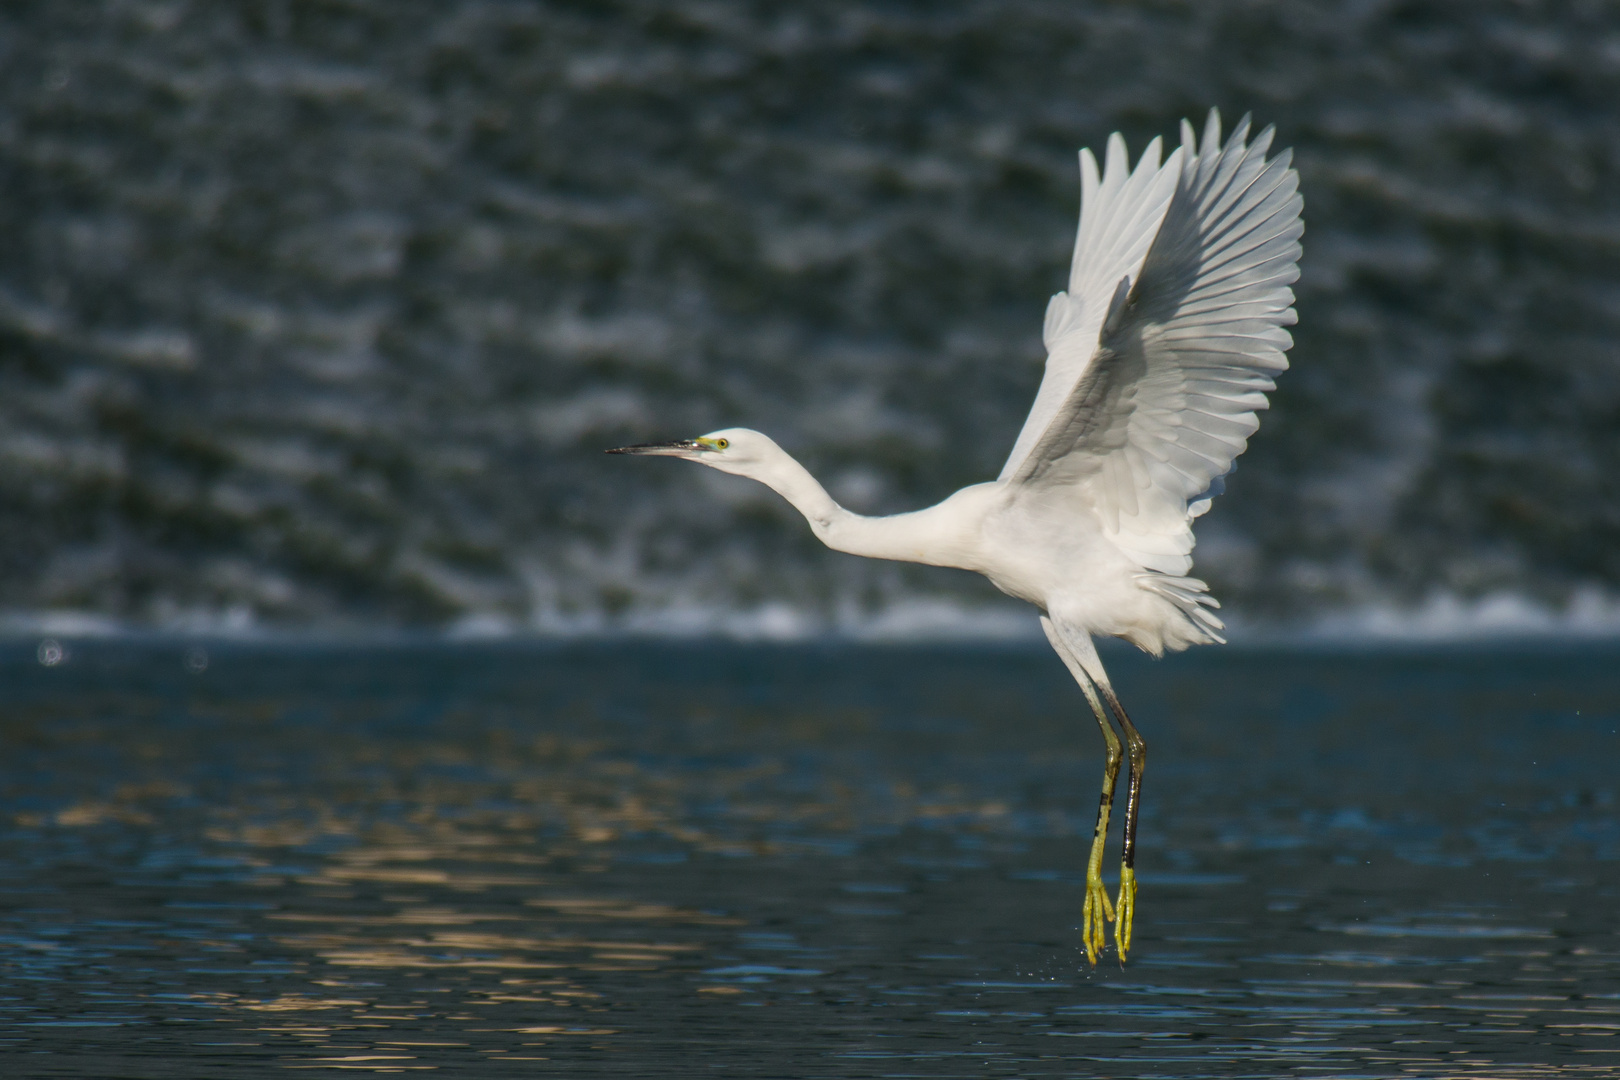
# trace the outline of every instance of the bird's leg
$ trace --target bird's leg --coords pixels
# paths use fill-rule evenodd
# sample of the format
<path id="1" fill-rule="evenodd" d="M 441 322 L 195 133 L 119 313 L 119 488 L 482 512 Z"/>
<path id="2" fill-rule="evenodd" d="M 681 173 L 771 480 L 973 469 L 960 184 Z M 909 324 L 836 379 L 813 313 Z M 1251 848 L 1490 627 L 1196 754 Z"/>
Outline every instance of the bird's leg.
<path id="1" fill-rule="evenodd" d="M 1108 897 L 1101 878 L 1102 862 L 1117 778 L 1122 758 L 1122 747 L 1092 682 L 1088 677 L 1081 685 L 1095 713 L 1106 742 L 1107 753 L 1097 816 L 1086 872 L 1086 893 L 1083 913 L 1082 936 L 1089 963 L 1095 966 L 1098 954 L 1105 945 L 1104 922 L 1115 920 L 1115 910 Z"/>
<path id="2" fill-rule="evenodd" d="M 1126 811 L 1123 834 L 1120 888 L 1116 909 L 1115 938 L 1117 951 L 1121 962 L 1125 960 L 1132 942 L 1134 904 L 1137 888 L 1134 872 L 1135 844 L 1142 778 L 1145 767 L 1145 743 L 1108 685 L 1103 683 L 1102 689 L 1124 732 L 1130 755 Z"/>
<path id="3" fill-rule="evenodd" d="M 1093 966 L 1106 941 L 1105 923 L 1115 920 L 1115 911 L 1102 884 L 1101 866 L 1117 778 L 1122 758 L 1121 742 L 1115 733 L 1099 693 L 1099 685 L 1106 686 L 1094 648 L 1086 635 L 1065 633 L 1047 616 L 1042 616 L 1041 623 L 1049 641 L 1084 693 L 1096 716 L 1107 746 L 1107 756 L 1097 819 L 1086 874 L 1086 891 L 1083 908 L 1082 939 L 1088 959 Z M 1093 661 L 1099 674 L 1094 676 L 1083 660 L 1083 656 Z"/>

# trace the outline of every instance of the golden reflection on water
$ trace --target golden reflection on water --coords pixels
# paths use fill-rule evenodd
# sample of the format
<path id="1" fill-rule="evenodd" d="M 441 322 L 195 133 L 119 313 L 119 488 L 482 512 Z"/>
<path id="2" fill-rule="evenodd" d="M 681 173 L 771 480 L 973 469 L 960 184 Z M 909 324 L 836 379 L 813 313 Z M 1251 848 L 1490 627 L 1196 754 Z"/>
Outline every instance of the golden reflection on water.
<path id="1" fill-rule="evenodd" d="M 837 1050 L 855 1042 L 896 1049 L 896 1071 L 926 1072 L 941 1046 L 968 1062 L 1002 1045 L 999 1076 L 1058 1047 L 1102 1070 L 1135 1074 L 1149 1056 L 1197 1075 L 1305 1068 L 1487 1080 L 1560 1075 L 1613 1075 L 1620 997 L 1580 999 L 1574 984 L 1612 978 L 1612 929 L 1562 949 L 1581 908 L 1499 888 L 1474 910 L 1476 879 L 1384 860 L 1375 871 L 1332 869 L 1348 838 L 1379 859 L 1401 840 L 1396 818 L 1354 835 L 1297 817 L 1235 818 L 1212 840 L 1199 821 L 1231 811 L 1221 769 L 1163 778 L 1152 853 L 1199 852 L 1210 861 L 1150 880 L 1159 935 L 1127 972 L 1086 972 L 1071 947 L 1073 877 L 1090 825 L 1085 803 L 1094 770 L 1052 766 L 1074 750 L 1071 731 L 1025 757 L 988 744 L 936 768 L 932 736 L 846 748 L 874 734 L 875 722 L 737 709 L 690 747 L 651 724 L 617 740 L 525 735 L 469 712 L 461 726 L 280 725 L 281 705 L 230 709 L 163 745 L 130 727 L 73 736 L 97 754 L 120 738 L 142 739 L 99 788 L 65 768 L 64 798 L 17 805 L 11 820 L 100 872 L 95 843 L 126 843 L 105 861 L 113 884 L 47 895 L 11 948 L 41 956 L 129 947 L 116 971 L 128 1010 L 181 995 L 212 1028 L 185 1052 L 230 1045 L 272 1068 L 390 1073 L 442 1068 L 489 1076 L 605 1061 L 669 1063 L 670 1046 L 740 1053 L 739 1075 L 770 1067 L 777 1032 L 822 1073 L 840 1076 Z M 1479 1051 L 1493 1040 L 1564 1047 L 1561 1065 L 1488 1061 Z M 1285 834 L 1300 840 L 1276 860 L 1258 839 Z M 49 968 L 63 984 L 85 979 L 71 957 Z M 1591 865 L 1572 861 L 1565 876 L 1590 885 Z M 47 909 L 80 903 L 74 927 Z M 1298 772 L 1285 754 L 1255 766 Z M 748 734 L 776 724 L 769 742 Z"/>
<path id="2" fill-rule="evenodd" d="M 680 979 L 701 968 L 705 941 L 669 939 L 661 931 L 739 927 L 744 920 L 648 898 L 592 894 L 584 885 L 607 868 L 622 841 L 649 839 L 692 852 L 750 856 L 771 850 L 772 844 L 695 827 L 684 816 L 693 778 L 660 778 L 624 761 L 594 761 L 594 745 L 547 736 L 493 770 L 461 780 L 404 781 L 425 756 L 440 765 L 467 762 L 464 753 L 409 753 L 410 761 L 373 760 L 384 767 L 363 791 L 343 786 L 350 800 L 315 802 L 282 794 L 215 807 L 204 833 L 210 842 L 232 852 L 253 886 L 275 893 L 277 909 L 263 913 L 268 940 L 310 977 L 309 990 L 259 998 L 224 991 L 198 996 L 286 1059 L 283 1067 L 384 1073 L 438 1069 L 448 1055 L 475 1053 L 487 1061 L 541 1061 L 552 1043 L 610 1040 L 623 1029 L 600 1018 L 610 1006 L 603 978 L 675 978 L 660 991 L 702 1000 L 729 1000 L 741 990 Z M 131 788 L 125 801 L 71 808 L 56 817 L 59 824 L 141 818 L 141 801 L 153 793 Z M 719 797 L 754 787 L 776 768 L 710 769 L 700 782 Z M 855 816 L 820 794 L 792 805 L 789 817 L 822 821 Z M 780 821 L 785 807 L 758 799 L 740 811 L 743 820 Z"/>
<path id="3" fill-rule="evenodd" d="M 209 1001 L 292 1070 L 332 1069 L 384 1073 L 434 1070 L 474 1056 L 485 1063 L 543 1062 L 581 1048 L 607 1049 L 627 1033 L 613 1017 L 628 980 L 655 980 L 662 1007 L 679 998 L 717 1008 L 759 1003 L 751 987 L 703 976 L 715 931 L 743 927 L 743 919 L 635 895 L 594 894 L 587 886 L 626 844 L 650 838 L 689 852 L 762 855 L 782 851 L 792 842 L 695 826 L 686 809 L 695 788 L 711 799 L 731 796 L 730 821 L 812 823 L 822 835 L 860 827 L 952 820 L 954 829 L 992 834 L 1005 827 L 1011 806 L 954 790 L 924 792 L 898 785 L 877 795 L 834 783 L 791 797 L 757 787 L 774 769 L 711 770 L 680 785 L 619 760 L 593 769 L 590 758 L 548 742 L 548 753 L 568 756 L 574 770 L 500 781 L 437 782 L 408 802 L 386 784 L 364 801 L 315 807 L 282 802 L 278 819 L 262 805 L 223 813 L 209 826 L 209 838 L 236 851 L 262 887 L 281 890 L 278 909 L 264 913 L 270 940 L 312 975 L 310 990 L 262 997 L 217 992 Z M 1481 1032 L 1529 1036 L 1541 1010 L 1563 1014 L 1543 1027 L 1548 1036 L 1590 1040 L 1620 1033 L 1611 1012 L 1584 1016 L 1565 999 L 1473 1000 L 1452 990 L 1435 1007 L 1483 1012 Z M 1555 1074 L 1537 1065 L 1460 1059 L 1437 1068 L 1425 1040 L 1367 1057 L 1403 1069 L 1422 1059 L 1436 1080 L 1501 1080 Z M 1306 979 L 1311 993 L 1433 994 L 1436 985 L 1387 977 L 1362 980 Z M 1322 953 L 1315 958 L 1325 968 L 1366 966 L 1361 954 Z M 1303 992 L 1297 978 L 1258 989 L 1287 998 Z M 382 800 L 400 800 L 404 812 L 380 819 L 373 809 Z M 1135 1040 L 1108 1025 L 1079 1035 Z M 1580 1062 L 1556 1074 L 1604 1075 Z M 1321 1035 L 1303 1026 L 1295 1035 L 1310 1040 Z"/>

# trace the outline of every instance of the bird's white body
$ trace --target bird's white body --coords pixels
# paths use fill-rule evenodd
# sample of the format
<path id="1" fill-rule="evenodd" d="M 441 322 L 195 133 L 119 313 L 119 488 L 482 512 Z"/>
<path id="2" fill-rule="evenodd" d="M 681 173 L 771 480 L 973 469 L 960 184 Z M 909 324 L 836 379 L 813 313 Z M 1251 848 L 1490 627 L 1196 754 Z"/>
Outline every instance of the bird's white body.
<path id="1" fill-rule="evenodd" d="M 1268 161 L 1269 129 L 1250 142 L 1247 118 L 1223 145 L 1213 111 L 1201 142 L 1183 122 L 1181 145 L 1162 162 L 1159 139 L 1129 168 L 1123 139 L 1111 137 L 1102 174 L 1089 151 L 1081 151 L 1082 209 L 1068 289 L 1051 298 L 1045 321 L 1046 370 L 1032 410 L 998 479 L 967 487 L 927 510 L 882 517 L 862 517 L 839 506 L 803 466 L 762 433 L 739 427 L 676 443 L 623 448 L 615 452 L 678 456 L 765 483 L 796 507 L 828 548 L 856 555 L 981 572 L 1004 593 L 1037 606 L 1047 638 L 1086 693 L 1110 747 L 1089 873 L 1084 937 L 1094 963 L 1102 920 L 1115 918 L 1097 874 L 1121 755 L 1104 703 L 1125 733 L 1131 764 L 1117 935 L 1121 957 L 1129 946 L 1136 806 L 1146 748 L 1110 688 L 1092 637 L 1120 637 L 1153 654 L 1223 640 L 1206 585 L 1190 576 L 1193 520 L 1207 509 L 1255 430 L 1275 375 L 1285 369 L 1301 230 L 1298 179 L 1285 152 Z"/>
<path id="2" fill-rule="evenodd" d="M 811 474 L 763 434 L 746 429 L 726 429 L 705 438 L 728 440 L 730 453 L 747 454 L 752 467 L 744 474 L 774 489 L 803 514 L 817 537 L 831 549 L 859 556 L 969 570 L 986 576 L 999 590 L 1090 634 L 1121 637 L 1154 654 L 1189 645 L 1187 620 L 1180 607 L 1140 583 L 1147 574 L 1105 538 L 1100 527 L 1084 521 L 1077 523 L 1071 508 L 1000 480 L 963 488 L 935 506 L 913 512 L 880 517 L 859 516 L 838 505 Z"/>

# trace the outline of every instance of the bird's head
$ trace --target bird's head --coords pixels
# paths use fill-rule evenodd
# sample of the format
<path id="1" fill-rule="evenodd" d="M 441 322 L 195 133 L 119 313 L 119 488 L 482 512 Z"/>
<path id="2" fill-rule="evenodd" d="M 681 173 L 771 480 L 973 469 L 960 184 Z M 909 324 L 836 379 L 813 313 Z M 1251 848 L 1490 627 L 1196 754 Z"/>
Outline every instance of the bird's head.
<path id="1" fill-rule="evenodd" d="M 607 450 L 609 454 L 677 457 L 698 462 L 721 471 L 746 476 L 756 476 L 765 468 L 786 456 L 773 440 L 759 432 L 744 428 L 728 428 L 695 438 L 664 443 L 640 444 Z"/>

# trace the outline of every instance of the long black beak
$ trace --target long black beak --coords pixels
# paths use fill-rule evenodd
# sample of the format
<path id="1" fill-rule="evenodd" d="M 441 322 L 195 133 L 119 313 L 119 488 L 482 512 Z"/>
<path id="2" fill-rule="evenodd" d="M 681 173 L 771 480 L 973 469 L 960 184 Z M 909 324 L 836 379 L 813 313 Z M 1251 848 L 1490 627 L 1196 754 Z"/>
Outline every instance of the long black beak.
<path id="1" fill-rule="evenodd" d="M 680 456 L 696 452 L 708 452 L 712 448 L 695 440 L 680 440 L 666 443 L 640 444 L 611 449 L 604 452 L 611 454 L 670 456 Z"/>

